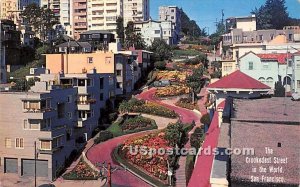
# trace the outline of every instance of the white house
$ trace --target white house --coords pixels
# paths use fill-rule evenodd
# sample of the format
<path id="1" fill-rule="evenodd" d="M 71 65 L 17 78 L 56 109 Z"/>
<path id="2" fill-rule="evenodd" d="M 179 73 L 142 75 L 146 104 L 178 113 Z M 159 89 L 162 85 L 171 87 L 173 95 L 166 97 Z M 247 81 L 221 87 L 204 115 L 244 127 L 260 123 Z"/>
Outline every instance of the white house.
<path id="1" fill-rule="evenodd" d="M 239 60 L 239 67 L 242 72 L 263 83 L 264 83 L 274 89 L 276 81 L 280 81 L 285 85 L 288 92 L 295 87 L 292 85 L 293 71 L 293 60 L 291 59 L 292 55 L 291 53 L 286 53 L 260 54 L 256 54 L 251 51 L 242 56 Z"/>
<path id="2" fill-rule="evenodd" d="M 141 33 L 142 37 L 147 45 L 150 46 L 155 39 L 161 39 L 165 40 L 166 43 L 170 45 L 173 44 L 173 38 L 175 34 L 174 26 L 171 21 L 158 21 L 148 20 L 150 21 L 136 22 L 135 24 L 135 28 L 137 33 Z"/>

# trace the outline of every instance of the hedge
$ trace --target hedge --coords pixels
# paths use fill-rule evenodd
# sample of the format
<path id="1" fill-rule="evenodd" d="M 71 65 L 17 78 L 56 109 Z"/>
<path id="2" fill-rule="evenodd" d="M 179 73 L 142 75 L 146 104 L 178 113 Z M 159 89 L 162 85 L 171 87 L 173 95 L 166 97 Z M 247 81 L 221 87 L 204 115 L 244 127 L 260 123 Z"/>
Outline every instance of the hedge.
<path id="1" fill-rule="evenodd" d="M 188 185 L 188 184 L 193 172 L 195 161 L 195 155 L 188 155 L 186 159 L 185 171 L 186 177 L 186 185 Z"/>

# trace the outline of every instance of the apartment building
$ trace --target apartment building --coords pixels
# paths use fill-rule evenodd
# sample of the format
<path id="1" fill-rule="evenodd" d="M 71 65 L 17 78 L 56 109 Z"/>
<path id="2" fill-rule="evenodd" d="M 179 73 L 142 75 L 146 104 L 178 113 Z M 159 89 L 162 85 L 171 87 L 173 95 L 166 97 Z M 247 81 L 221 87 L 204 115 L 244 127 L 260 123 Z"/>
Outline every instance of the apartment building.
<path id="1" fill-rule="evenodd" d="M 73 17 L 72 15 L 73 21 L 72 25 L 73 31 L 73 33 L 72 34 L 75 40 L 79 39 L 80 34 L 88 30 L 87 17 L 87 0 L 72 0 L 73 8 L 70 12 L 72 11 L 73 13 Z"/>
<path id="2" fill-rule="evenodd" d="M 116 36 L 112 33 L 104 30 L 91 30 L 80 34 L 79 42 L 87 42 L 92 46 L 92 50 L 94 51 L 101 50 L 108 50 L 109 43 L 116 42 L 115 37 Z"/>
<path id="3" fill-rule="evenodd" d="M 110 32 L 116 32 L 117 25 L 116 21 L 119 16 L 123 16 L 123 0 L 92 0 L 87 2 L 87 14 L 88 30 L 106 30 Z"/>
<path id="4" fill-rule="evenodd" d="M 130 21 L 137 22 L 144 21 L 148 21 L 150 17 L 150 0 L 123 0 L 123 12 L 124 26 L 126 27 L 128 22 Z"/>
<path id="5" fill-rule="evenodd" d="M 148 46 L 152 45 L 152 42 L 156 39 L 163 39 L 167 44 L 171 45 L 176 44 L 174 41 L 176 37 L 175 31 L 174 31 L 172 22 L 170 21 L 158 21 L 151 20 L 147 21 L 141 22 L 136 22 L 134 23 L 135 29 L 137 33 L 141 33 L 141 35 L 145 42 Z"/>
<path id="6" fill-rule="evenodd" d="M 98 126 L 98 122 L 101 117 L 100 110 L 106 107 L 106 103 L 108 100 L 114 103 L 114 89 L 115 77 L 113 73 L 104 73 L 98 74 L 95 69 L 85 73 L 55 74 L 45 74 L 41 75 L 41 81 L 45 81 L 51 84 L 55 84 L 55 83 L 64 87 L 72 87 L 77 88 L 78 93 L 76 97 L 77 108 L 77 112 L 75 118 L 77 123 L 74 130 L 75 137 L 78 141 L 78 139 L 82 139 L 86 142 L 91 137 L 94 129 Z"/>
<path id="7" fill-rule="evenodd" d="M 14 18 L 14 11 L 17 11 L 18 9 L 18 0 L 1 0 L 0 5 L 0 19 L 10 19 Z"/>
<path id="8" fill-rule="evenodd" d="M 74 128 L 76 125 L 76 105 L 75 101 L 77 93 L 77 89 L 73 88 L 64 88 L 57 85 L 50 86 L 45 82 L 39 82 L 28 92 L 0 92 L 0 103 L 1 107 L 7 110 L 0 110 L 0 146 L 1 150 L 0 155 L 1 160 L 0 169 L 2 173 L 14 173 L 24 178 L 34 176 L 34 156 L 37 151 L 36 171 L 37 176 L 49 179 L 51 181 L 57 177 L 64 167 L 72 151 L 76 149 L 76 145 L 74 135 Z"/>
<path id="9" fill-rule="evenodd" d="M 100 74 L 105 73 L 115 74 L 117 77 L 117 82 L 115 82 L 116 88 L 116 95 L 120 95 L 124 94 L 125 95 L 130 94 L 133 89 L 132 86 L 132 79 L 133 71 L 131 66 L 133 59 L 132 55 L 127 55 L 119 53 L 115 53 L 108 51 L 97 51 L 92 53 L 72 54 L 46 54 L 46 68 L 49 69 L 51 74 L 56 74 L 64 72 L 66 74 L 75 73 L 79 74 L 81 73 L 85 73 L 94 69 Z"/>
<path id="10" fill-rule="evenodd" d="M 171 21 L 173 25 L 174 35 L 172 44 L 176 44 L 178 43 L 180 39 L 181 25 L 181 10 L 176 6 L 160 6 L 159 9 L 159 21 Z"/>

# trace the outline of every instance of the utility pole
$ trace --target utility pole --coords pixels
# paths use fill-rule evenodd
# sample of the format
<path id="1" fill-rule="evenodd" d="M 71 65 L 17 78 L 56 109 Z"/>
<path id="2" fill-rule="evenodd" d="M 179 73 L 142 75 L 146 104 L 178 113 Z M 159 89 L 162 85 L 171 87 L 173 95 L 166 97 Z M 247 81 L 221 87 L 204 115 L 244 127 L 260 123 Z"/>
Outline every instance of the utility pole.
<path id="1" fill-rule="evenodd" d="M 34 143 L 34 183 L 35 185 L 33 186 L 37 187 L 37 162 L 36 164 L 37 160 L 37 153 L 36 144 L 36 140 Z"/>
<path id="2" fill-rule="evenodd" d="M 222 14 L 222 23 L 223 25 L 224 17 L 224 9 L 221 10 Z"/>

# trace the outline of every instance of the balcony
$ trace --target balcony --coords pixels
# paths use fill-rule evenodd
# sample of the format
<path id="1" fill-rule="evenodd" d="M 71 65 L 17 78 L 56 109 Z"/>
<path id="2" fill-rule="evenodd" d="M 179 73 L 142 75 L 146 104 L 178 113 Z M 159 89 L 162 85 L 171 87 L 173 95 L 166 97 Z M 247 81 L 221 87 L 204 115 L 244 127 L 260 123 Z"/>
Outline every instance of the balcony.
<path id="1" fill-rule="evenodd" d="M 83 128 L 85 125 L 85 121 L 88 119 L 84 118 L 80 118 L 82 119 L 78 119 L 76 126 L 78 128 Z"/>
<path id="2" fill-rule="evenodd" d="M 39 147 L 38 152 L 40 154 L 53 154 L 53 153 L 62 149 L 63 149 L 64 146 L 58 146 L 60 147 L 56 147 L 51 149 L 40 149 Z"/>

